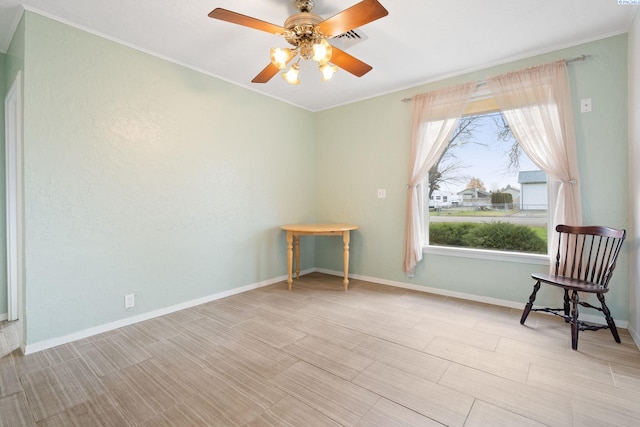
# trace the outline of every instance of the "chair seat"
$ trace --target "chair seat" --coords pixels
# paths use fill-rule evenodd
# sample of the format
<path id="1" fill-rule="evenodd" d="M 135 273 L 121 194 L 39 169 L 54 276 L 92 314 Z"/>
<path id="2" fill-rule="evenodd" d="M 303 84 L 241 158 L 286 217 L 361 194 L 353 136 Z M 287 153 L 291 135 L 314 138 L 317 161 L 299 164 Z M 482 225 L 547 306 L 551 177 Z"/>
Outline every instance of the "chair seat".
<path id="1" fill-rule="evenodd" d="M 558 275 L 550 274 L 541 274 L 535 273 L 531 275 L 535 280 L 539 280 L 545 283 L 556 286 L 572 290 L 593 293 L 604 293 L 608 292 L 608 288 L 595 283 Z"/>

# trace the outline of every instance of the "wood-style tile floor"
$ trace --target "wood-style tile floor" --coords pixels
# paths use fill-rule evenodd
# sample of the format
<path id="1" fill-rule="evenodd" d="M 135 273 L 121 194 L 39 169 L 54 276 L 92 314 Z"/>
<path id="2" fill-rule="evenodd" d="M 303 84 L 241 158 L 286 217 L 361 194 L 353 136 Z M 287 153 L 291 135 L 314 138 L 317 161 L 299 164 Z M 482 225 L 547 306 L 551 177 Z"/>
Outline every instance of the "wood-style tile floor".
<path id="1" fill-rule="evenodd" d="M 556 317 L 531 313 L 526 326 L 519 325 L 520 311 L 351 280 L 349 292 L 344 292 L 341 278 L 314 273 L 294 282 L 293 291 L 287 291 L 286 282 L 251 291 L 26 356 L 10 349 L 15 342 L 10 325 L 4 322 L 0 333 L 0 426 L 297 426 L 571 426 L 640 425 L 640 353 L 625 329 L 621 331 L 622 344 L 615 344 L 608 330 L 580 333 L 579 351 L 570 350 L 568 325 Z M 523 286 L 523 303 L 531 287 Z"/>

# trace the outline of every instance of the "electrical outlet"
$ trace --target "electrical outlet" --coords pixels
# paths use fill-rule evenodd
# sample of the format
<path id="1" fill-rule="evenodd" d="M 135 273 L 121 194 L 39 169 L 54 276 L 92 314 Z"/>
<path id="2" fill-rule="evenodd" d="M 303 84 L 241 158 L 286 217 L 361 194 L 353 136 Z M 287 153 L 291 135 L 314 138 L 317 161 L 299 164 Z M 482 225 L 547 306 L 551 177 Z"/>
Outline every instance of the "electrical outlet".
<path id="1" fill-rule="evenodd" d="M 377 192 L 377 198 L 386 198 L 386 190 L 384 189 L 378 189 Z"/>
<path id="2" fill-rule="evenodd" d="M 592 99 L 590 98 L 583 98 L 585 99 L 581 99 L 580 104 L 582 114 L 583 113 L 592 111 Z"/>
<path id="3" fill-rule="evenodd" d="M 134 308 L 135 304 L 135 294 L 128 294 L 123 298 L 125 299 L 124 303 L 125 307 L 126 310 Z"/>

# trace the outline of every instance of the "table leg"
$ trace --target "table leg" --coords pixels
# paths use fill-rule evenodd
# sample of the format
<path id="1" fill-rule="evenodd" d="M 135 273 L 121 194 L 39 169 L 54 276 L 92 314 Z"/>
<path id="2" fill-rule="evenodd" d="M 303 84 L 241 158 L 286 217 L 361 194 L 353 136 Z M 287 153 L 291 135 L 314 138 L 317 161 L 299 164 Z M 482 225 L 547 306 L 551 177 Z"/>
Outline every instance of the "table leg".
<path id="1" fill-rule="evenodd" d="M 298 236 L 294 235 L 295 256 L 296 277 L 298 280 L 300 277 L 300 246 L 299 239 L 300 241 L 300 236 Z"/>
<path id="2" fill-rule="evenodd" d="M 292 288 L 292 273 L 293 251 L 293 234 L 291 231 L 287 231 L 286 235 L 287 247 L 287 255 L 288 273 L 288 277 L 287 281 L 288 285 L 288 289 L 291 290 Z"/>
<path id="3" fill-rule="evenodd" d="M 345 291 L 348 290 L 348 286 L 349 282 L 348 277 L 349 255 L 349 253 L 350 231 L 343 231 L 343 250 L 344 274 L 344 278 L 343 282 Z"/>

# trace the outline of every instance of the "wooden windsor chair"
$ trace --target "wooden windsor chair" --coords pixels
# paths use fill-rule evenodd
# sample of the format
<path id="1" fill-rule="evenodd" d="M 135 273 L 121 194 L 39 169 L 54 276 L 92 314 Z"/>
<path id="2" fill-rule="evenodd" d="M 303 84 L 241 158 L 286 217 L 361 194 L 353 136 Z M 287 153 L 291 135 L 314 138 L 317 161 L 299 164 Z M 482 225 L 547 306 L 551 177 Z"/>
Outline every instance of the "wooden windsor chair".
<path id="1" fill-rule="evenodd" d="M 543 311 L 563 317 L 571 326 L 571 339 L 572 349 L 577 350 L 578 344 L 578 331 L 586 330 L 610 329 L 615 341 L 620 344 L 620 338 L 604 296 L 609 290 L 608 286 L 623 242 L 626 236 L 626 231 L 602 226 L 577 226 L 559 225 L 555 228 L 558 233 L 558 250 L 556 255 L 555 274 L 531 274 L 536 282 L 528 302 L 524 308 L 520 322 L 523 325 L 531 311 Z M 562 308 L 532 308 L 536 295 L 542 283 L 562 288 L 564 292 L 564 304 Z M 606 320 L 606 326 L 580 321 L 578 306 L 588 307 L 602 312 Z M 596 295 L 602 307 L 597 307 L 580 300 L 579 291 Z"/>

